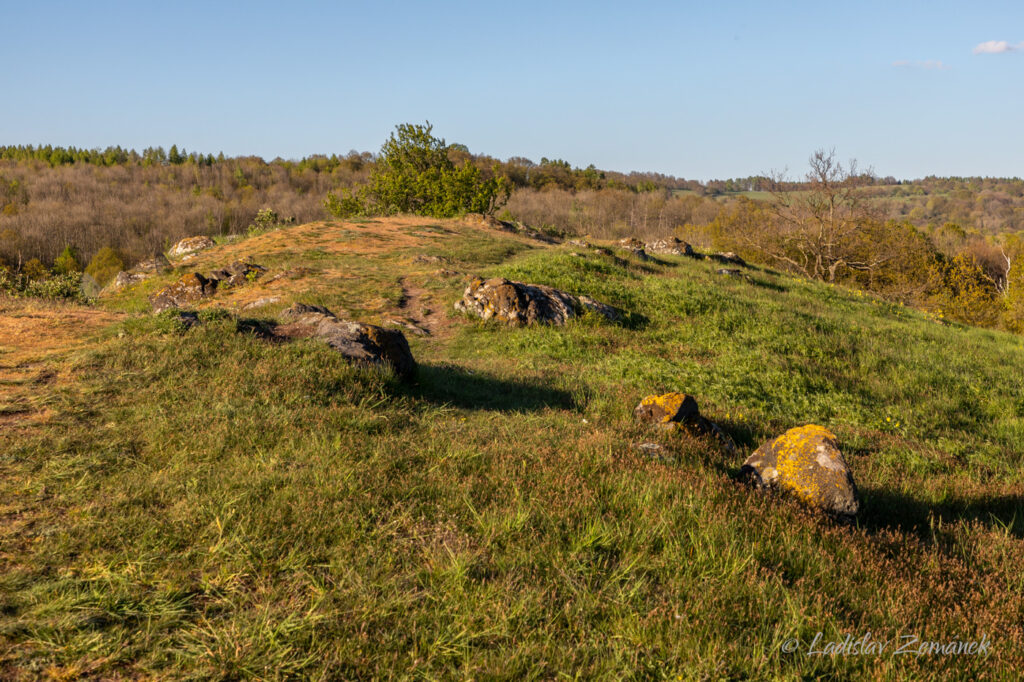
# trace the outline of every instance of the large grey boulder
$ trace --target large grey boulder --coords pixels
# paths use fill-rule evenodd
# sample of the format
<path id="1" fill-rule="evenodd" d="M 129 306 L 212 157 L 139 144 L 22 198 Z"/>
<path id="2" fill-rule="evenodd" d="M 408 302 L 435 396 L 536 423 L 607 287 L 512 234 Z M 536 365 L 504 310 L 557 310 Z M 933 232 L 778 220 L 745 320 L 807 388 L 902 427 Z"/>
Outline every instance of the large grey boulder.
<path id="1" fill-rule="evenodd" d="M 665 255 L 682 255 L 693 256 L 694 252 L 691 245 L 675 237 L 657 240 L 652 242 L 648 242 L 645 246 L 646 252 L 651 253 Z"/>
<path id="2" fill-rule="evenodd" d="M 462 300 L 455 303 L 455 308 L 459 311 L 477 316 L 485 320 L 498 319 L 516 327 L 536 323 L 562 325 L 588 310 L 612 320 L 619 318 L 618 311 L 613 307 L 596 301 L 586 296 L 575 296 L 548 286 L 522 283 L 500 278 L 486 279 L 474 278 L 467 287 Z"/>
<path id="3" fill-rule="evenodd" d="M 370 365 L 390 365 L 398 376 L 405 380 L 411 379 L 415 374 L 416 364 L 405 337 L 400 331 L 353 321 L 341 320 L 325 307 L 298 303 L 289 308 L 282 315 L 292 323 L 279 330 L 295 336 L 312 336 L 322 339 L 332 348 L 352 362 Z"/>
<path id="4" fill-rule="evenodd" d="M 789 493 L 808 506 L 841 516 L 851 517 L 859 511 L 860 503 L 851 470 L 840 452 L 836 435 L 822 426 L 810 424 L 791 429 L 780 436 L 762 445 L 745 461 L 740 474 L 761 489 L 773 489 Z"/>

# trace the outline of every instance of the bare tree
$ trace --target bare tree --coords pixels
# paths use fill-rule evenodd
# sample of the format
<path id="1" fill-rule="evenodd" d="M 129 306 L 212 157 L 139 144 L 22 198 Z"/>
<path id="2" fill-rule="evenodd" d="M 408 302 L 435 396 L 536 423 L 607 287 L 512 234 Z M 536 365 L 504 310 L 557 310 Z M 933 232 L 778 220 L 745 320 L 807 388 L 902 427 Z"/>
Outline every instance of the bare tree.
<path id="1" fill-rule="evenodd" d="M 810 169 L 805 178 L 805 185 L 797 190 L 779 172 L 769 175 L 769 188 L 773 198 L 769 211 L 775 223 L 774 233 L 767 239 L 760 239 L 757 248 L 773 259 L 786 264 L 810 278 L 833 282 L 843 270 L 873 271 L 890 259 L 893 254 L 883 254 L 872 248 L 865 238 L 864 229 L 869 222 L 878 219 L 859 190 L 871 182 L 871 171 L 860 173 L 854 160 L 844 167 L 836 158 L 835 151 L 817 150 L 809 159 Z"/>

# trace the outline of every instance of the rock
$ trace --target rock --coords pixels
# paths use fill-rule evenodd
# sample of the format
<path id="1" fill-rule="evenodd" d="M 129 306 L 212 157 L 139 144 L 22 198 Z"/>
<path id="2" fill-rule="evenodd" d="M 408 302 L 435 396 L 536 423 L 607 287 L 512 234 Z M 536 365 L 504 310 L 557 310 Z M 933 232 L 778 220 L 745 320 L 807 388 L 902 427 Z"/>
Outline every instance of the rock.
<path id="1" fill-rule="evenodd" d="M 720 269 L 716 270 L 716 274 L 726 276 L 740 276 L 742 271 L 738 269 L 724 268 Z"/>
<path id="2" fill-rule="evenodd" d="M 149 299 L 154 312 L 160 312 L 167 309 L 180 307 L 186 304 L 194 302 L 211 295 L 215 292 L 218 284 L 217 280 L 208 279 L 197 273 L 189 273 L 181 277 L 178 281 L 159 291 Z"/>
<path id="3" fill-rule="evenodd" d="M 640 261 L 648 261 L 652 259 L 646 252 L 643 248 L 632 248 L 627 250 Z"/>
<path id="4" fill-rule="evenodd" d="M 120 271 L 115 278 L 111 286 L 115 289 L 119 289 L 131 286 L 148 278 L 145 275 L 133 273 L 128 271 Z"/>
<path id="5" fill-rule="evenodd" d="M 576 296 L 547 286 L 522 283 L 500 278 L 487 279 L 474 278 L 466 288 L 463 299 L 455 303 L 456 310 L 475 315 L 485 320 L 495 318 L 517 326 L 538 323 L 561 325 L 586 311 L 591 311 L 612 320 L 618 319 L 618 311 L 613 307 L 596 301 L 586 296 Z"/>
<path id="6" fill-rule="evenodd" d="M 657 425 L 666 430 L 672 430 L 683 428 L 693 434 L 704 436 L 710 435 L 715 437 L 726 451 L 731 455 L 735 455 L 737 451 L 734 441 L 716 424 L 701 415 L 695 398 L 688 394 L 674 392 L 661 395 L 646 396 L 635 409 L 634 414 L 639 420 Z"/>
<path id="7" fill-rule="evenodd" d="M 214 240 L 206 236 L 185 237 L 169 249 L 169 255 L 177 257 L 189 254 L 215 246 Z"/>
<path id="8" fill-rule="evenodd" d="M 284 316 L 296 320 L 293 326 L 304 327 L 305 332 L 296 336 L 314 336 L 322 339 L 330 346 L 352 362 L 371 365 L 389 364 L 398 376 L 405 380 L 411 379 L 415 374 L 416 364 L 405 337 L 401 332 L 359 322 L 340 320 L 325 307 L 298 303 L 285 311 Z"/>
<path id="9" fill-rule="evenodd" d="M 413 260 L 414 263 L 430 263 L 434 264 L 439 263 L 448 263 L 449 259 L 441 256 L 424 254 L 418 254 Z"/>
<path id="10" fill-rule="evenodd" d="M 591 248 L 591 244 L 587 241 L 583 239 L 572 239 L 565 242 L 567 245 L 586 249 Z"/>
<path id="11" fill-rule="evenodd" d="M 646 252 L 666 255 L 684 255 L 691 256 L 695 253 L 689 244 L 674 237 L 667 238 L 645 244 Z"/>
<path id="12" fill-rule="evenodd" d="M 707 258 L 717 261 L 724 264 L 733 264 L 743 266 L 747 266 L 746 262 L 743 259 L 733 252 L 725 252 L 707 256 Z"/>
<path id="13" fill-rule="evenodd" d="M 209 278 L 218 281 L 221 287 L 232 287 L 252 281 L 262 276 L 266 269 L 262 266 L 252 263 L 239 261 L 235 261 L 225 268 L 220 269 L 210 273 Z"/>
<path id="14" fill-rule="evenodd" d="M 626 238 L 620 239 L 618 243 L 620 247 L 630 250 L 642 249 L 646 246 L 642 241 L 633 237 L 628 237 Z"/>
<path id="15" fill-rule="evenodd" d="M 672 425 L 684 422 L 694 421 L 700 417 L 698 406 L 694 397 L 690 395 L 676 392 L 660 395 L 653 395 L 645 397 L 635 409 L 633 414 L 642 421 L 661 425 Z"/>
<path id="16" fill-rule="evenodd" d="M 242 308 L 246 310 L 261 307 L 279 302 L 281 298 L 274 296 L 269 297 L 262 297 L 244 305 Z"/>
<path id="17" fill-rule="evenodd" d="M 836 436 L 824 427 L 812 424 L 792 429 L 761 446 L 745 462 L 739 474 L 760 488 L 781 490 L 792 494 L 804 504 L 841 516 L 854 516 L 859 510 L 859 501 L 852 473 L 840 452 Z"/>
<path id="18" fill-rule="evenodd" d="M 657 443 L 649 442 L 645 442 L 641 443 L 635 443 L 630 446 L 634 449 L 638 451 L 643 455 L 650 457 L 657 460 L 662 460 L 666 459 L 667 451 L 665 447 Z"/>
<path id="19" fill-rule="evenodd" d="M 131 271 L 136 274 L 165 274 L 173 269 L 171 264 L 167 258 L 161 252 L 152 258 L 142 261 L 135 266 Z"/>

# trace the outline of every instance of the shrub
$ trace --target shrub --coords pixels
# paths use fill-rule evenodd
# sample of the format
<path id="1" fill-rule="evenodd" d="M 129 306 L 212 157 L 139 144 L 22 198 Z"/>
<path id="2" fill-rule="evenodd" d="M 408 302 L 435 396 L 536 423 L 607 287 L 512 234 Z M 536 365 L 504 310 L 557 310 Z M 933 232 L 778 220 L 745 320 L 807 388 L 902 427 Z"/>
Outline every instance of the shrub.
<path id="1" fill-rule="evenodd" d="M 116 251 L 109 247 L 104 247 L 96 253 L 86 268 L 85 272 L 96 280 L 100 286 L 105 286 L 111 282 L 120 271 L 124 269 L 124 263 Z"/>
<path id="2" fill-rule="evenodd" d="M 341 197 L 329 193 L 324 206 L 335 216 L 346 217 L 367 211 L 387 215 L 398 213 L 413 213 L 442 218 L 471 212 L 491 214 L 508 200 L 511 190 L 511 182 L 496 170 L 490 179 L 483 179 L 480 169 L 467 160 L 457 167 L 448 154 L 455 146 L 431 135 L 432 127 L 429 122 L 425 125 L 401 124 L 383 146 L 376 165 L 371 172 L 369 183 L 355 192 L 342 192 Z"/>
<path id="3" fill-rule="evenodd" d="M 80 257 L 76 248 L 68 244 L 54 262 L 54 270 L 57 274 L 82 273 L 82 267 L 80 263 Z"/>
<path id="4" fill-rule="evenodd" d="M 22 274 L 29 280 L 35 281 L 45 279 L 50 276 L 50 272 L 38 258 L 33 258 L 25 263 L 22 269 Z"/>

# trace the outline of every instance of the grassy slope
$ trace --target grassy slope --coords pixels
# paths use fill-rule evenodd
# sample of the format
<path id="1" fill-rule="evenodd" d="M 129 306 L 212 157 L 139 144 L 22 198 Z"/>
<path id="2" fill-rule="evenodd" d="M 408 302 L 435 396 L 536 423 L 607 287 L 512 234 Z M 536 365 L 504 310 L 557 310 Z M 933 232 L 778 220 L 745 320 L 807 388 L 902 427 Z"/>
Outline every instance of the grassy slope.
<path id="1" fill-rule="evenodd" d="M 248 300 L 277 286 L 283 301 L 260 312 L 265 317 L 295 299 L 326 303 L 372 322 L 397 314 L 433 318 L 438 334 L 409 339 L 421 367 L 418 385 L 403 387 L 386 374 L 350 368 L 313 340 L 280 347 L 240 332 L 234 315 L 209 314 L 205 325 L 182 333 L 166 318 L 132 317 L 61 361 L 73 379 L 40 388 L 53 417 L 0 442 L 0 676 L 127 676 L 494 677 L 789 678 L 861 675 L 924 678 L 1007 676 L 1024 665 L 1024 526 L 1021 461 L 1024 439 L 1024 348 L 1019 337 L 952 326 L 846 291 L 752 270 L 747 280 L 716 276 L 713 265 L 670 256 L 650 265 L 529 244 L 520 238 L 451 224 L 398 223 L 302 226 L 211 251 L 202 265 L 246 253 L 292 276 L 214 301 Z M 857 527 L 833 526 L 787 501 L 755 495 L 733 480 L 740 464 L 710 442 L 643 430 L 630 416 L 643 394 L 680 389 L 696 395 L 705 414 L 728 429 L 745 453 L 788 427 L 815 421 L 835 430 L 862 489 L 865 509 Z M 450 317 L 462 280 L 411 260 L 421 252 L 450 255 L 449 268 L 551 284 L 613 303 L 631 312 L 625 325 L 583 319 L 565 328 L 510 329 Z M 832 638 L 871 631 L 877 640 L 913 634 L 931 640 L 992 638 L 991 657 L 808 656 L 780 651 L 790 636 L 808 643 L 818 630 Z M 629 444 L 654 440 L 670 448 L 663 461 L 640 456 Z M 141 308 L 145 288 L 105 304 L 125 311 Z M 413 312 L 405 300 L 410 279 L 420 292 Z"/>

